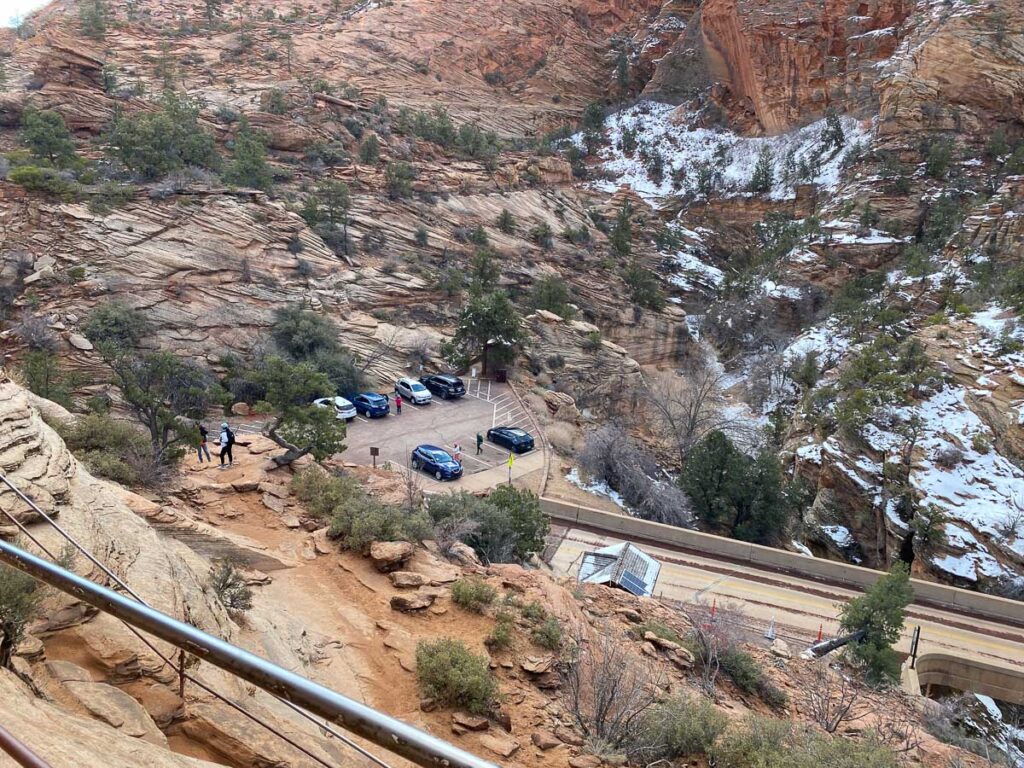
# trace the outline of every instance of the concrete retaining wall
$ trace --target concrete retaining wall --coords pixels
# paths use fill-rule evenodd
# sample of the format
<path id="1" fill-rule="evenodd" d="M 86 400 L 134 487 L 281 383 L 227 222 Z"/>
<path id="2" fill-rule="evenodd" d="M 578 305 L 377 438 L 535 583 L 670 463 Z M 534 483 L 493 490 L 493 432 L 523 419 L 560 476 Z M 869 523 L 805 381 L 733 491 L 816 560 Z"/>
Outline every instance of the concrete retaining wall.
<path id="1" fill-rule="evenodd" d="M 808 556 L 634 518 L 545 497 L 541 501 L 542 508 L 553 519 L 559 522 L 598 529 L 626 540 L 683 548 L 707 555 L 717 555 L 734 562 L 798 576 L 852 589 L 861 590 L 873 584 L 884 572 Z M 1024 602 L 1014 601 L 935 583 L 912 579 L 916 602 L 1005 623 L 1024 625 Z"/>
<path id="2" fill-rule="evenodd" d="M 959 691 L 980 693 L 998 700 L 1018 704 L 1024 704 L 1024 673 L 972 658 L 964 658 L 945 653 L 927 653 L 919 656 L 916 663 L 916 683 L 918 693 L 926 693 L 929 686 L 945 686 Z M 913 684 L 909 676 L 904 680 L 905 684 Z"/>

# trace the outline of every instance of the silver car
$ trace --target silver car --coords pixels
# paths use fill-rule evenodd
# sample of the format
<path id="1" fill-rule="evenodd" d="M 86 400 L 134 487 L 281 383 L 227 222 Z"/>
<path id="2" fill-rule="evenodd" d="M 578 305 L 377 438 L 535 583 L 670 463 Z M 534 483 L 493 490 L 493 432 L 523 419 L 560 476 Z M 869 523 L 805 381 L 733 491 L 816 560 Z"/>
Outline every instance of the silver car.
<path id="1" fill-rule="evenodd" d="M 327 397 L 318 399 L 313 402 L 315 406 L 323 408 L 333 408 L 337 419 L 342 419 L 349 422 L 356 418 L 357 412 L 353 403 L 342 397 L 339 396 L 331 398 Z"/>
<path id="2" fill-rule="evenodd" d="M 426 404 L 432 402 L 432 394 L 421 382 L 407 377 L 404 377 L 397 380 L 395 386 L 395 391 L 408 401 L 418 405 Z"/>

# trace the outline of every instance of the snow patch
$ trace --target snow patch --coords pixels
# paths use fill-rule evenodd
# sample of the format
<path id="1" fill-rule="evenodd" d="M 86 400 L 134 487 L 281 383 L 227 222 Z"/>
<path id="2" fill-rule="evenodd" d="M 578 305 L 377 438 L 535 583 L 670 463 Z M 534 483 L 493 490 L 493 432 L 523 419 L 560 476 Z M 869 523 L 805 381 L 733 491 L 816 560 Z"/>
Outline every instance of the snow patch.
<path id="1" fill-rule="evenodd" d="M 787 183 L 786 178 L 794 175 L 787 166 L 811 163 L 821 144 L 821 137 L 827 121 L 822 120 L 787 134 L 770 137 L 747 138 L 725 130 L 686 126 L 686 115 L 673 105 L 656 102 L 644 101 L 609 116 L 604 123 L 611 144 L 602 151 L 603 168 L 614 179 L 595 182 L 595 187 L 612 193 L 625 183 L 644 198 L 652 201 L 669 195 L 687 193 L 699 197 L 698 179 L 701 168 L 709 169 L 720 176 L 715 189 L 732 194 L 751 194 L 746 191 L 761 152 L 766 147 L 772 154 L 774 183 L 769 195 L 773 199 L 788 199 L 795 195 L 795 182 Z M 819 165 L 806 180 L 827 189 L 834 189 L 839 183 L 843 159 L 854 145 L 870 139 L 870 133 L 855 118 L 843 117 L 841 121 L 846 142 L 839 150 L 824 154 Z M 663 173 L 660 180 L 652 176 L 649 169 L 652 164 L 644 162 L 641 149 L 663 158 Z M 623 148 L 623 132 L 635 131 L 639 148 L 628 155 Z M 582 135 L 576 135 L 573 140 L 582 147 Z"/>

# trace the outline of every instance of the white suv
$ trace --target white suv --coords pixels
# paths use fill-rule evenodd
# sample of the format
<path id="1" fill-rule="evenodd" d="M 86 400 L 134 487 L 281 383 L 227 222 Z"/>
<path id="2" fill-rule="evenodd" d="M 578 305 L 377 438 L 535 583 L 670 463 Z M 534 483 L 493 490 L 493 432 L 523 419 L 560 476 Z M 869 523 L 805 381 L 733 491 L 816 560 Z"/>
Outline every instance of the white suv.
<path id="1" fill-rule="evenodd" d="M 353 403 L 342 397 L 338 396 L 333 398 L 321 398 L 314 401 L 314 405 L 318 407 L 325 408 L 333 407 L 337 418 L 349 422 L 356 418 L 357 412 Z"/>
<path id="2" fill-rule="evenodd" d="M 407 377 L 404 377 L 397 380 L 395 386 L 395 391 L 407 400 L 417 405 L 426 404 L 432 402 L 432 397 L 431 393 L 421 382 Z"/>

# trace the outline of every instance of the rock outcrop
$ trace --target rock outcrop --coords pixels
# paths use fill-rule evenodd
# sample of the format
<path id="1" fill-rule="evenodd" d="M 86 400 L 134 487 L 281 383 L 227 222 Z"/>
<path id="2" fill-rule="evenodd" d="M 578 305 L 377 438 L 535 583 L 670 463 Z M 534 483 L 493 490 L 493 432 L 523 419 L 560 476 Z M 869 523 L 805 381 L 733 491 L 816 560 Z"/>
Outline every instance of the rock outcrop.
<path id="1" fill-rule="evenodd" d="M 749 134 L 778 134 L 821 118 L 830 106 L 840 113 L 871 114 L 877 101 L 874 89 L 878 63 L 892 56 L 901 38 L 904 22 L 913 9 L 912 0 L 872 0 L 868 2 L 791 0 L 781 3 L 768 0 L 707 0 L 687 32 L 659 65 L 646 91 L 651 96 L 690 97 L 709 88 L 711 99 L 731 128 Z"/>

